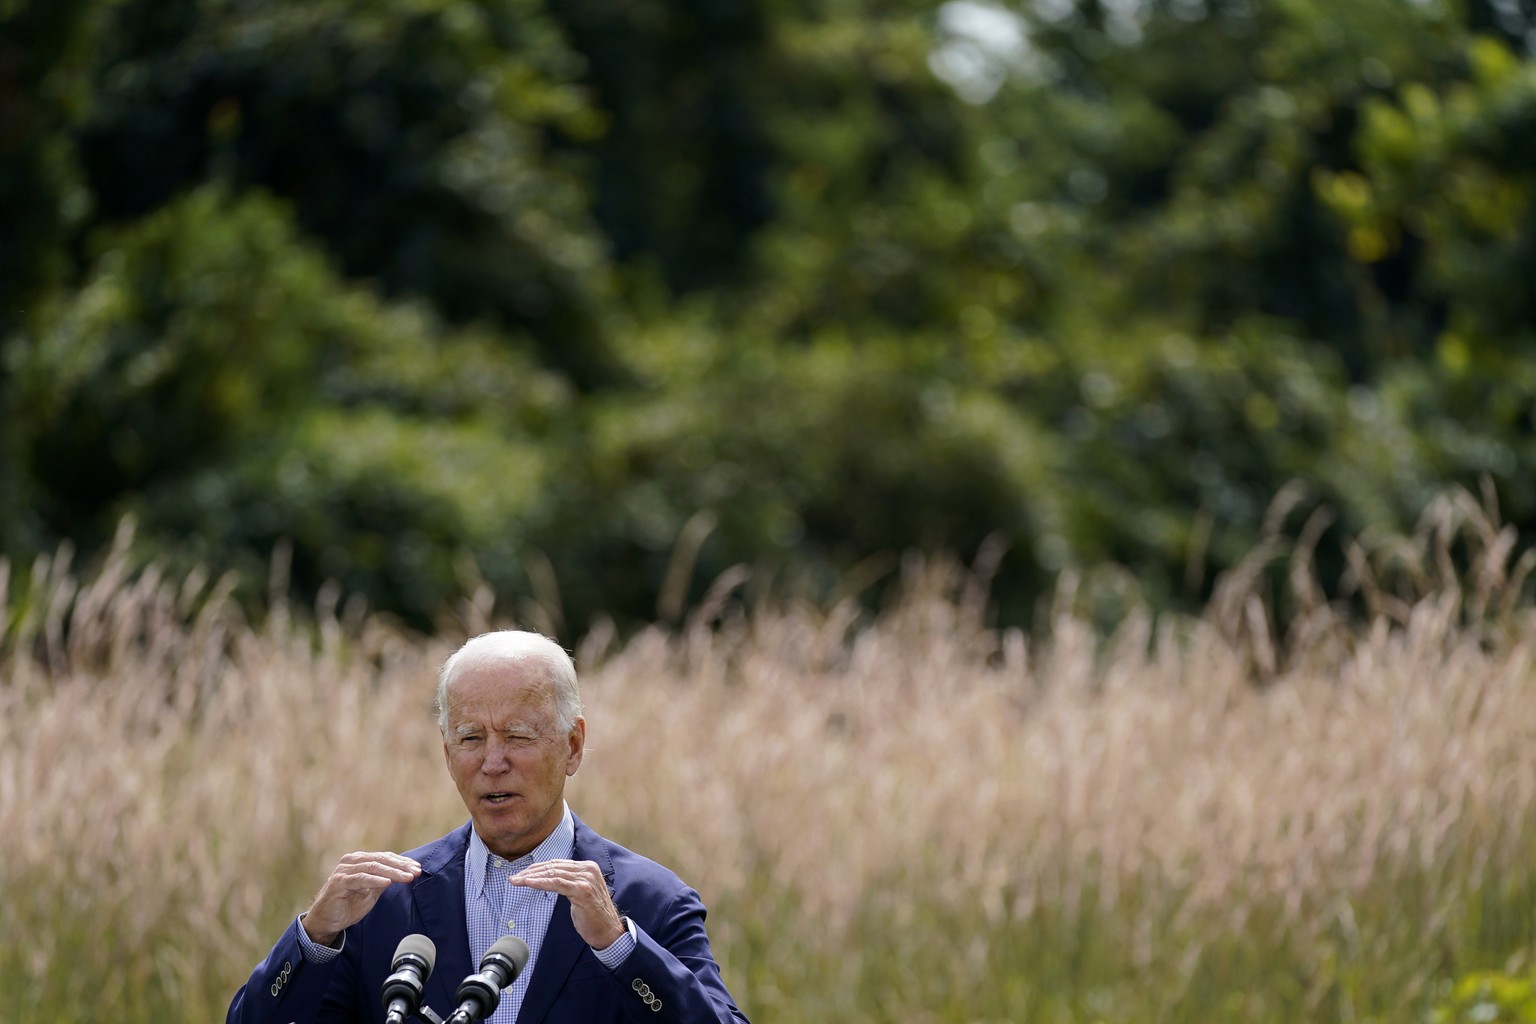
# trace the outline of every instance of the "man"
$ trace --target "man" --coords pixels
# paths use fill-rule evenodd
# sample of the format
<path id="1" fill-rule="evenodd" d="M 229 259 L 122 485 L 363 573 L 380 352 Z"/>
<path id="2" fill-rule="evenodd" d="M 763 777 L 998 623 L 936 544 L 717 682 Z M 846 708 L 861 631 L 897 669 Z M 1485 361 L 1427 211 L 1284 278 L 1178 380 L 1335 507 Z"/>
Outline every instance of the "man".
<path id="1" fill-rule="evenodd" d="M 564 649 L 539 634 L 506 630 L 473 638 L 444 662 L 436 696 L 447 767 L 472 820 L 447 836 L 409 853 L 359 852 L 344 856 L 306 912 L 300 915 L 232 1000 L 228 1023 L 384 1021 L 380 991 L 401 938 L 422 932 L 436 944 L 436 965 L 424 989 L 423 1003 L 445 1018 L 455 1009 L 454 991 L 497 939 L 514 934 L 527 942 L 533 955 L 489 1019 L 496 1024 L 597 1024 L 624 1021 L 747 1024 L 723 983 L 705 931 L 705 909 L 697 893 L 666 868 L 602 838 L 569 812 L 563 787 L 583 761 L 585 727 L 574 666 Z"/>

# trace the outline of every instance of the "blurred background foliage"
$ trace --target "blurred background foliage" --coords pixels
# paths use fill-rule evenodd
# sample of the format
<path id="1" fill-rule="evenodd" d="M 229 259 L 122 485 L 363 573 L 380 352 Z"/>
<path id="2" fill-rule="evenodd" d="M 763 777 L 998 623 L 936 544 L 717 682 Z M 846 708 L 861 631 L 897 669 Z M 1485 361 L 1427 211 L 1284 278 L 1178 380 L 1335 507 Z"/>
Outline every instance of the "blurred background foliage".
<path id="1" fill-rule="evenodd" d="M 1061 570 L 1118 563 L 1159 606 L 1191 606 L 1267 533 L 1307 530 L 1305 514 L 1265 523 L 1274 497 L 1295 480 L 1334 525 L 1310 537 L 1322 566 L 1345 564 L 1334 537 L 1410 528 L 1430 496 L 1451 485 L 1490 486 L 1505 522 L 1536 532 L 1536 14 L 1532 0 L 862 0 L 817 4 L 783 0 L 0 0 L 0 549 L 23 560 L 68 541 L 94 552 L 131 516 L 142 556 L 243 569 L 260 590 L 276 550 L 298 595 L 332 582 L 424 628 L 480 582 L 569 638 L 603 614 L 631 622 L 673 615 L 742 565 L 753 588 L 871 596 L 909 548 L 994 559 L 999 614 L 1024 619 Z"/>

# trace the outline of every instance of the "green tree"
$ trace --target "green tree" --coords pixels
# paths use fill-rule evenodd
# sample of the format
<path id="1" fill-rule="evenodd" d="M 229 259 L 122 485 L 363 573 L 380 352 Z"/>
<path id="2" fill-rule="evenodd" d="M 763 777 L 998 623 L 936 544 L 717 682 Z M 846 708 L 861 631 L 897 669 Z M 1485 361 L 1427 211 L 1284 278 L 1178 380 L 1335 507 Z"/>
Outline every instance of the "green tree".
<path id="1" fill-rule="evenodd" d="M 607 332 L 608 256 L 590 215 L 581 170 L 552 140 L 590 135 L 602 126 L 580 81 L 582 65 L 540 5 L 532 0 L 347 0 L 253 5 L 223 0 L 121 0 L 113 9 L 109 45 L 102 48 L 93 114 L 80 132 L 81 157 L 103 221 L 115 222 L 142 216 L 203 182 L 220 181 L 234 189 L 259 187 L 289 201 L 303 230 L 323 244 L 346 276 L 376 280 L 389 294 L 422 297 L 455 323 L 487 319 L 531 344 L 542 360 L 587 387 L 605 381 L 611 372 Z"/>
<path id="2" fill-rule="evenodd" d="M 55 306 L 72 280 L 71 243 L 77 228 L 90 213 L 92 199 L 83 182 L 70 133 L 90 108 L 91 53 L 102 32 L 104 7 L 93 0 L 61 0 L 47 3 L 15 0 L 0 5 L 0 411 L 15 401 L 12 378 L 17 332 Z M 36 550 L 46 538 L 31 506 L 40 497 L 23 467 L 28 457 L 28 435 L 11 416 L 0 413 L 0 553 Z"/>
<path id="3" fill-rule="evenodd" d="M 282 204 L 253 194 L 236 200 L 216 187 L 191 193 L 126 230 L 104 234 L 88 280 L 63 314 L 15 344 L 9 414 L 28 434 L 26 471 L 44 497 L 36 511 L 51 538 L 72 538 L 88 550 L 106 541 L 124 514 L 139 519 L 144 544 L 158 555 L 261 570 L 266 554 L 284 539 L 293 544 L 293 581 L 304 593 L 330 579 L 424 625 L 464 588 L 457 564 L 465 551 L 480 551 L 501 584 L 514 585 L 522 520 L 541 495 L 544 454 L 526 436 L 557 421 L 568 397 L 559 379 L 508 353 L 492 335 L 448 331 L 425 309 L 381 303 L 365 289 L 341 283 L 318 251 L 298 241 Z"/>
<path id="4" fill-rule="evenodd" d="M 775 79 L 786 77 L 770 44 L 773 23 L 785 14 L 760 0 L 720 3 L 704 0 L 573 0 L 548 6 L 549 17 L 562 27 L 572 50 L 584 59 L 583 83 L 603 122 L 603 131 L 571 142 L 590 168 L 591 211 L 618 262 L 658 276 L 668 290 L 681 293 L 740 283 L 751 235 L 774 216 L 769 183 L 781 159 L 766 131 L 766 120 L 783 98 L 775 95 Z"/>

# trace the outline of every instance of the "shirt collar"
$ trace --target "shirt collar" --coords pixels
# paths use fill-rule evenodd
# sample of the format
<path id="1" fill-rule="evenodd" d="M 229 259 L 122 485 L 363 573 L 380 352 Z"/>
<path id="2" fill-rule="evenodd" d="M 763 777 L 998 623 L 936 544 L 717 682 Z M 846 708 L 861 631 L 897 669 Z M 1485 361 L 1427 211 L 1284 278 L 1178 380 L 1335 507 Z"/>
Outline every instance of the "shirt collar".
<path id="1" fill-rule="evenodd" d="M 509 861 L 490 852 L 476 830 L 472 826 L 466 857 L 465 887 L 467 892 L 478 895 L 484 892 L 488 865 L 503 865 L 510 871 L 520 870 L 530 864 L 557 859 L 570 859 L 574 850 L 574 820 L 568 804 L 564 804 L 561 819 L 552 832 L 531 852 L 515 860 Z"/>

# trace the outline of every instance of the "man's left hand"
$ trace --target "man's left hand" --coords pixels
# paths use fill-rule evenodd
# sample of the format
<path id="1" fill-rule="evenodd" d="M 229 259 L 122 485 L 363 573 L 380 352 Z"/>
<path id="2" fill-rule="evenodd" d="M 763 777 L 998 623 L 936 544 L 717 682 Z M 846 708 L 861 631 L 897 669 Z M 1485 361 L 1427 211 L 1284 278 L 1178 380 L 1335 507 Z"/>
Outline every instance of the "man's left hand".
<path id="1" fill-rule="evenodd" d="M 624 927 L 599 866 L 593 861 L 556 860 L 536 863 L 509 878 L 507 883 L 556 893 L 567 897 L 571 906 L 572 923 L 580 936 L 592 949 L 605 949 L 623 934 Z"/>

